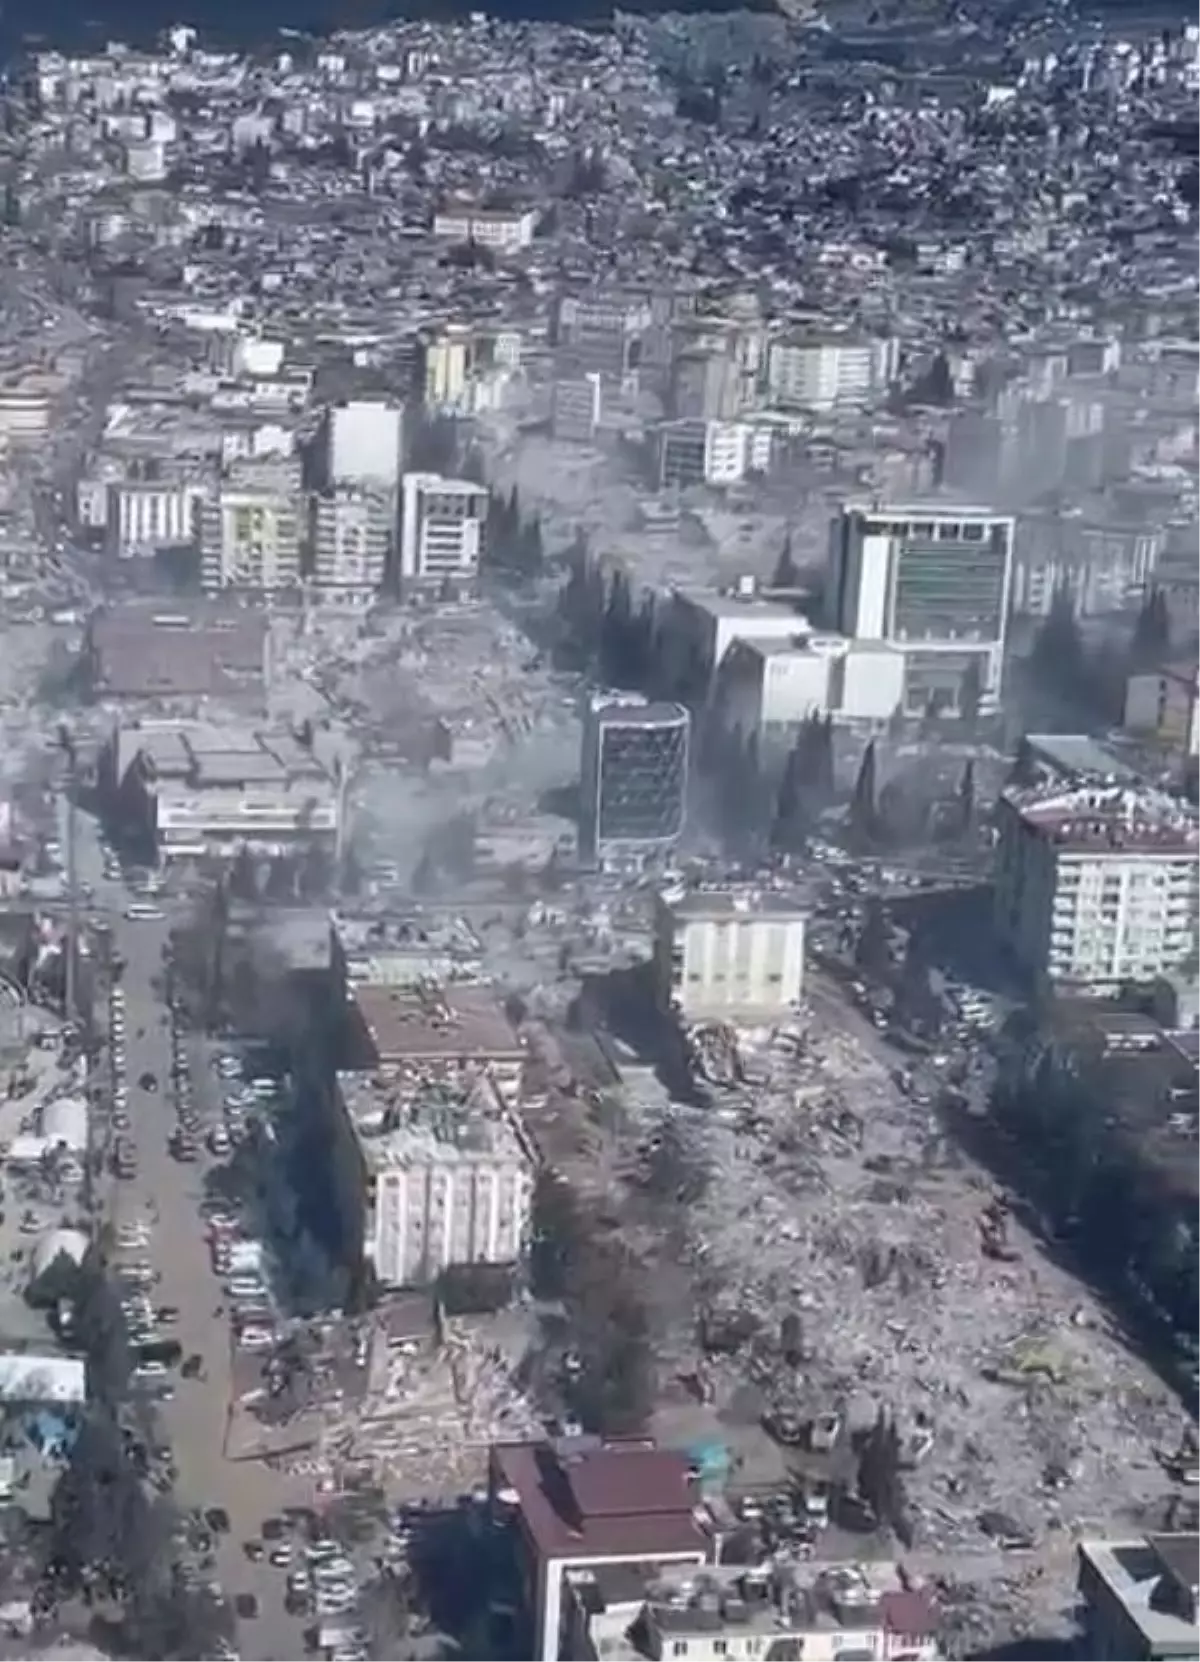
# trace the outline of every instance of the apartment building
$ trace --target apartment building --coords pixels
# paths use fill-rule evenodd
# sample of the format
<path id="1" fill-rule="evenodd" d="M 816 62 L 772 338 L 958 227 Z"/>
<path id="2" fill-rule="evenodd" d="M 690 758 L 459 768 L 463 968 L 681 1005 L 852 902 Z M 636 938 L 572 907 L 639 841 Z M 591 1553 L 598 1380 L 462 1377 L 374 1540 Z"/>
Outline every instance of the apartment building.
<path id="1" fill-rule="evenodd" d="M 376 1073 L 340 1073 L 336 1084 L 340 1126 L 335 1138 L 339 1193 L 344 1199 L 350 1239 L 380 1285 L 387 1287 L 429 1285 L 447 1268 L 477 1264 L 516 1265 L 526 1248 L 532 1203 L 534 1156 L 510 1107 L 486 1071 L 469 1080 L 435 1081 L 411 1069 L 395 1067 Z"/>
<path id="2" fill-rule="evenodd" d="M 204 591 L 212 593 L 231 587 L 267 594 L 299 586 L 301 527 L 300 482 L 299 469 L 289 464 L 245 463 L 231 469 L 211 499 L 202 504 L 200 514 L 201 574 Z"/>
<path id="3" fill-rule="evenodd" d="M 490 209 L 470 204 L 455 204 L 447 206 L 434 215 L 432 227 L 433 235 L 448 241 L 464 243 L 470 242 L 497 254 L 504 255 L 517 253 L 530 246 L 536 233 L 539 214 L 533 209 L 516 210 Z"/>
<path id="4" fill-rule="evenodd" d="M 1084 1642 L 1079 1653 L 1097 1662 L 1196 1662 L 1200 1655 L 1200 1630 L 1197 1626 L 1197 1565 L 1200 1560 L 1200 1537 L 1182 1532 L 1130 1538 L 1084 1540 L 1078 1544 L 1078 1590 L 1083 1607 Z"/>
<path id="5" fill-rule="evenodd" d="M 688 1023 L 725 1020 L 768 1021 L 782 1017 L 795 1008 L 803 993 L 807 910 L 794 898 L 774 892 L 749 889 L 696 890 L 674 899 L 660 896 L 656 904 L 654 958 L 658 1005 Z"/>
<path id="6" fill-rule="evenodd" d="M 403 412 L 400 406 L 381 399 L 348 400 L 330 407 L 325 416 L 325 481 L 333 487 L 349 486 L 394 492 L 398 490 L 402 466 Z"/>
<path id="7" fill-rule="evenodd" d="M 608 1662 L 656 1662 L 669 1658 L 687 1658 L 689 1662 L 758 1662 L 762 1659 L 803 1658 L 803 1662 L 840 1662 L 851 1657 L 866 1662 L 932 1662 L 940 1656 L 937 1609 L 929 1591 L 913 1586 L 896 1563 L 876 1561 L 865 1563 L 782 1563 L 752 1568 L 667 1565 L 640 1578 L 622 1565 L 569 1573 L 568 1645 L 560 1654 L 575 1658 L 602 1657 Z"/>
<path id="8" fill-rule="evenodd" d="M 1198 915 L 1197 857 L 1200 845 L 1196 812 L 1163 793 L 1126 784 L 1095 782 L 1064 789 L 1053 786 L 1010 790 L 1001 798 L 995 868 L 995 919 L 998 932 L 1018 963 L 1042 986 L 1102 990 L 1130 981 L 1150 981 L 1176 968 L 1195 951 Z"/>
<path id="9" fill-rule="evenodd" d="M 1200 721 L 1198 717 L 1197 668 L 1194 662 L 1164 666 L 1132 674 L 1127 683 L 1123 725 L 1128 731 L 1150 737 L 1178 752 L 1193 757 L 1200 754 Z"/>
<path id="10" fill-rule="evenodd" d="M 395 529 L 395 497 L 389 491 L 342 485 L 313 498 L 311 513 L 311 537 L 313 556 L 312 588 L 320 602 L 361 609 L 370 606 L 383 584 L 388 569 Z"/>
<path id="11" fill-rule="evenodd" d="M 579 1628 L 572 1579 L 608 1571 L 644 1577 L 673 1564 L 698 1568 L 717 1557 L 717 1530 L 704 1502 L 688 1455 L 658 1448 L 648 1439 L 609 1443 L 590 1437 L 542 1442 L 492 1445 L 489 1468 L 489 1508 L 493 1527 L 511 1537 L 524 1615 L 533 1631 L 528 1655 L 538 1662 L 556 1662 L 563 1657 L 605 1654 L 570 1648 Z"/>
<path id="12" fill-rule="evenodd" d="M 897 368 L 898 348 L 894 341 L 853 336 L 799 334 L 770 342 L 766 362 L 766 395 L 772 404 L 824 412 L 864 404 L 885 391 Z"/>
<path id="13" fill-rule="evenodd" d="M 846 505 L 832 524 L 827 579 L 828 624 L 854 640 L 885 641 L 898 647 L 905 655 L 905 708 L 913 714 L 957 712 L 974 661 L 985 707 L 998 699 L 1001 684 L 1013 561 L 1014 520 L 985 508 L 926 504 L 889 507 Z"/>
<path id="14" fill-rule="evenodd" d="M 400 518 L 399 577 L 402 593 L 452 591 L 459 593 L 471 591 L 477 582 L 484 545 L 489 503 L 487 490 L 471 481 L 415 472 L 403 475 Z"/>
<path id="15" fill-rule="evenodd" d="M 121 559 L 152 555 L 160 549 L 192 546 L 197 540 L 201 506 L 206 494 L 205 487 L 198 483 L 134 480 L 122 480 L 108 484 L 105 520 L 109 552 Z"/>
<path id="16" fill-rule="evenodd" d="M 639 368 L 643 341 L 653 322 L 653 308 L 644 300 L 600 293 L 586 296 L 564 296 L 557 302 L 551 338 L 557 352 L 557 361 L 564 374 L 582 377 L 594 373 L 609 381 L 621 382 Z"/>
<path id="17" fill-rule="evenodd" d="M 750 473 L 766 473 L 771 468 L 772 436 L 769 428 L 736 421 L 712 420 L 680 420 L 664 423 L 652 435 L 653 476 L 656 486 L 685 489 L 693 484 L 721 488 L 741 483 Z"/>

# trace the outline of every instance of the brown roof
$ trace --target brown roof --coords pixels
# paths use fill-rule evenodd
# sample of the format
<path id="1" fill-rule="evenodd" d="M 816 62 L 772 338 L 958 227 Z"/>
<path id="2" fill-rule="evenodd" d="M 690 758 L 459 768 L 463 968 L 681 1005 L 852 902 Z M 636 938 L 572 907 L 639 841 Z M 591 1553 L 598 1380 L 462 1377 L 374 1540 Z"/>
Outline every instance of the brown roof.
<path id="1" fill-rule="evenodd" d="M 916 1588 L 885 1592 L 880 1597 L 880 1613 L 884 1629 L 910 1638 L 927 1637 L 937 1630 L 937 1614 L 929 1594 Z"/>
<path id="2" fill-rule="evenodd" d="M 261 683 L 265 672 L 267 619 L 261 614 L 235 609 L 185 605 L 173 608 L 160 603 L 151 607 L 133 602 L 95 615 L 89 629 L 95 676 L 99 689 L 113 695 L 141 696 L 233 693 Z"/>
<path id="3" fill-rule="evenodd" d="M 699 1501 L 685 1456 L 635 1444 L 612 1444 L 556 1449 L 552 1444 L 499 1444 L 492 1449 L 493 1468 L 501 1486 L 516 1492 L 525 1529 L 543 1560 L 695 1554 L 707 1558 L 712 1542 L 693 1512 Z"/>
<path id="4" fill-rule="evenodd" d="M 352 999 L 373 1051 L 372 1065 L 406 1061 L 435 1061 L 495 1057 L 523 1057 L 523 1049 L 494 993 L 481 986 L 449 986 L 428 992 L 390 985 L 360 984 L 353 989 Z"/>

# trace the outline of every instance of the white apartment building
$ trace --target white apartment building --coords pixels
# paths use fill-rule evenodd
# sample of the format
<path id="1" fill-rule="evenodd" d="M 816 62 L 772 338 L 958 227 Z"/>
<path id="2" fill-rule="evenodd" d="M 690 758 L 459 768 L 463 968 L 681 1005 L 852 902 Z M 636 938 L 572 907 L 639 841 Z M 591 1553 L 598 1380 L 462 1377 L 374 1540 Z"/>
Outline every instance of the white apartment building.
<path id="1" fill-rule="evenodd" d="M 325 418 L 326 475 L 328 484 L 390 489 L 394 491 L 398 488 L 402 466 L 403 414 L 401 407 L 383 400 L 352 400 L 330 407 Z"/>
<path id="2" fill-rule="evenodd" d="M 758 598 L 752 580 L 736 592 L 680 588 L 672 590 L 663 614 L 660 640 L 665 672 L 671 678 L 687 675 L 711 680 L 735 641 L 769 639 L 789 641 L 806 629 L 805 620 L 788 606 Z"/>
<path id="3" fill-rule="evenodd" d="M 401 497 L 399 575 L 402 592 L 437 591 L 445 586 L 459 593 L 476 585 L 483 551 L 489 503 L 487 490 L 474 482 L 414 471 L 403 476 Z"/>
<path id="4" fill-rule="evenodd" d="M 408 1075 L 340 1073 L 337 1080 L 343 1126 L 339 1136 L 343 1191 L 351 1200 L 357 1184 L 361 1214 L 361 1253 L 382 1286 L 397 1287 L 428 1284 L 450 1266 L 518 1263 L 525 1249 L 530 1222 L 534 1167 L 532 1152 L 492 1080 L 485 1074 L 459 1089 L 425 1082 Z"/>
<path id="5" fill-rule="evenodd" d="M 767 352 L 766 389 L 769 402 L 785 407 L 797 407 L 823 412 L 864 404 L 884 391 L 896 371 L 898 351 L 895 341 L 851 336 L 799 336 L 771 341 Z"/>
<path id="6" fill-rule="evenodd" d="M 813 715 L 830 716 L 839 723 L 879 726 L 887 722 L 903 702 L 905 663 L 903 653 L 886 643 L 850 641 L 846 636 L 807 631 L 799 618 L 797 632 L 790 640 L 754 639 L 735 642 L 722 662 L 714 695 L 714 711 L 723 731 L 740 730 L 743 740 L 756 733 L 764 746 L 789 747 L 798 728 Z"/>
<path id="7" fill-rule="evenodd" d="M 1172 749 L 1193 757 L 1200 754 L 1200 704 L 1198 700 L 1197 669 L 1195 662 L 1167 665 L 1133 674 L 1127 681 L 1124 717 L 1126 730 L 1151 736 Z"/>
<path id="8" fill-rule="evenodd" d="M 1177 967 L 1195 951 L 1198 919 L 1198 823 L 1195 811 L 1161 792 L 1096 781 L 1069 789 L 1009 790 L 1001 800 L 995 870 L 995 917 L 997 930 L 1017 961 L 1042 985 L 1104 990 L 1128 981 L 1147 982 Z"/>
<path id="9" fill-rule="evenodd" d="M 104 519 L 110 552 L 121 559 L 153 555 L 157 549 L 190 546 L 197 540 L 200 510 L 206 491 L 199 483 L 125 480 L 108 484 Z"/>
<path id="10" fill-rule="evenodd" d="M 696 890 L 674 899 L 660 896 L 656 908 L 655 969 L 659 1003 L 686 1023 L 729 1020 L 768 1021 L 784 1016 L 797 1005 L 803 993 L 806 913 L 792 898 L 773 892 L 748 889 Z"/>
<path id="11" fill-rule="evenodd" d="M 1014 520 L 984 508 L 924 504 L 909 506 L 846 505 L 832 525 L 827 580 L 827 623 L 857 641 L 884 641 L 905 653 L 905 709 L 922 715 L 933 706 L 947 713 L 957 711 L 971 660 L 976 660 L 984 708 L 996 702 L 1001 684 L 1013 564 Z"/>
<path id="12" fill-rule="evenodd" d="M 795 1561 L 749 1569 L 723 1566 L 647 1566 L 640 1589 L 627 1564 L 568 1572 L 568 1648 L 558 1654 L 603 1657 L 606 1662 L 643 1662 L 647 1659 L 687 1658 L 689 1662 L 755 1662 L 768 1658 L 801 1658 L 807 1662 L 938 1662 L 938 1611 L 929 1591 L 914 1589 L 900 1564 L 877 1560 L 866 1563 Z"/>
<path id="13" fill-rule="evenodd" d="M 772 436 L 769 429 L 737 421 L 709 420 L 681 420 L 662 424 L 654 436 L 655 482 L 661 487 L 673 486 L 683 488 L 697 484 L 720 488 L 741 483 L 749 473 L 769 471 L 772 449 Z"/>
<path id="14" fill-rule="evenodd" d="M 395 499 L 392 493 L 344 486 L 313 498 L 311 521 L 313 560 L 313 586 L 317 599 L 332 604 L 353 607 L 369 607 L 384 582 L 394 535 Z"/>
<path id="15" fill-rule="evenodd" d="M 428 335 L 421 343 L 421 383 L 424 405 L 430 411 L 455 412 L 466 409 L 477 355 L 475 332 L 469 325 L 453 324 Z"/>
<path id="16" fill-rule="evenodd" d="M 521 251 L 533 242 L 539 215 L 532 209 L 517 211 L 486 209 L 469 205 L 450 206 L 435 214 L 432 228 L 434 236 L 457 242 L 471 242 L 500 254 L 509 254 Z"/>
<path id="17" fill-rule="evenodd" d="M 211 499 L 202 504 L 200 516 L 202 585 L 208 593 L 233 586 L 267 594 L 298 586 L 300 578 L 300 485 L 298 469 L 249 464 L 230 472 Z"/>

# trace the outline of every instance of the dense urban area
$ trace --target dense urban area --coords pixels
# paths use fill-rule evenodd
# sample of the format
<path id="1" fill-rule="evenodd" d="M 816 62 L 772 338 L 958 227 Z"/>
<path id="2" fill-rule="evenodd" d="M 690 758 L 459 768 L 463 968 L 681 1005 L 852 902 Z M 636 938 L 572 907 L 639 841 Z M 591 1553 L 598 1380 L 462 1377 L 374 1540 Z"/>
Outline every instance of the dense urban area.
<path id="1" fill-rule="evenodd" d="M 604 25 L 403 22 L 319 40 L 286 30 L 239 54 L 176 26 L 154 48 L 30 49 L 6 71 L 0 139 L 0 1265 L 0 1652 L 41 1657 L 925 1662 L 940 1657 L 1197 1658 L 1198 503 L 1197 25 L 944 0 L 784 0 L 770 15 L 616 16 Z"/>

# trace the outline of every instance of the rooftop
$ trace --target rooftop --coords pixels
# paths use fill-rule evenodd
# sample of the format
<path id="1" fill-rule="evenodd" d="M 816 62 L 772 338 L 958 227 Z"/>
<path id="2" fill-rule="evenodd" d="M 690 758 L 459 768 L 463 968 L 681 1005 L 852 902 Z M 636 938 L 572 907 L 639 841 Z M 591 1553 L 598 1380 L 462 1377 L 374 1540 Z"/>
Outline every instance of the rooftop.
<path id="1" fill-rule="evenodd" d="M 94 682 L 101 697 L 233 696 L 261 689 L 266 675 L 268 625 L 263 613 L 184 602 L 169 606 L 161 602 L 125 602 L 96 613 L 89 626 Z"/>
<path id="2" fill-rule="evenodd" d="M 689 1460 L 683 1453 L 662 1451 L 650 1443 L 603 1443 L 596 1439 L 574 1439 L 557 1442 L 494 1445 L 492 1461 L 497 1490 L 518 1509 L 525 1529 L 543 1559 L 596 1559 L 694 1553 L 699 1561 L 708 1556 L 712 1540 L 702 1525 L 704 1514 L 690 1474 Z"/>
<path id="3" fill-rule="evenodd" d="M 483 1076 L 462 1090 L 428 1083 L 416 1085 L 384 1074 L 343 1072 L 338 1075 L 339 1088 L 365 1165 L 374 1172 L 432 1165 L 532 1164 L 527 1148 L 492 1083 Z"/>
<path id="4" fill-rule="evenodd" d="M 1129 1539 L 1082 1541 L 1079 1548 L 1081 1566 L 1100 1578 L 1143 1637 L 1145 1655 L 1195 1655 L 1197 1562 L 1200 1539 L 1194 1532 Z"/>
<path id="5" fill-rule="evenodd" d="M 1008 793 L 1026 825 L 1068 853 L 1134 853 L 1194 857 L 1200 845 L 1200 824 L 1195 811 L 1175 798 L 1158 791 L 1119 785 L 1089 785 L 1070 790 L 1042 788 Z"/>
<path id="6" fill-rule="evenodd" d="M 494 992 L 488 987 L 465 985 L 406 987 L 361 983 L 352 989 L 351 999 L 367 1039 L 373 1065 L 408 1062 L 522 1060 L 525 1054 Z"/>
<path id="7" fill-rule="evenodd" d="M 1087 780 L 1107 780 L 1116 783 L 1134 783 L 1138 777 L 1134 770 L 1112 752 L 1088 735 L 1028 734 L 1024 741 L 1034 761 L 1044 765 L 1070 783 L 1081 783 Z"/>
<path id="8" fill-rule="evenodd" d="M 782 922 L 806 919 L 810 910 L 798 894 L 751 888 L 736 888 L 692 889 L 675 901 L 663 896 L 663 901 L 674 917 L 690 921 L 723 920 L 738 917 L 760 918 Z"/>

